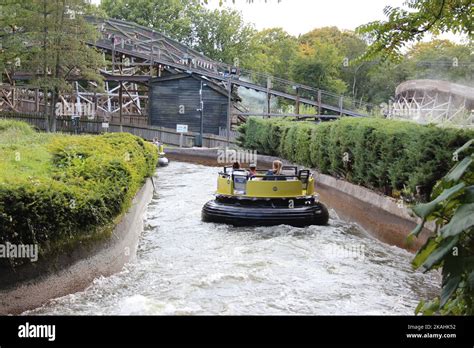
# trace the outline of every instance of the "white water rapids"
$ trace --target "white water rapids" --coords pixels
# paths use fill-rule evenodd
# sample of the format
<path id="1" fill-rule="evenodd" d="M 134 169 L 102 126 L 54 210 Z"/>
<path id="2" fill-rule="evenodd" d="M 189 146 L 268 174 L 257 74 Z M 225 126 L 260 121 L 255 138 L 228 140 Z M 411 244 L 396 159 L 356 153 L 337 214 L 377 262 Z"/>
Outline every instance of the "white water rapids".
<path id="1" fill-rule="evenodd" d="M 116 314 L 174 315 L 203 314 L 231 315 L 286 314 L 321 315 L 413 314 L 419 298 L 430 296 L 438 291 L 439 286 L 437 276 L 412 271 L 410 261 L 413 255 L 402 249 L 384 244 L 369 235 L 354 224 L 341 221 L 331 210 L 330 226 L 316 226 L 297 228 L 283 225 L 274 227 L 236 227 L 201 222 L 201 209 L 205 202 L 211 199 L 216 184 L 217 168 L 173 161 L 168 167 L 159 169 L 155 181 L 157 192 L 148 207 L 145 222 L 145 229 L 141 237 L 136 261 L 126 266 L 123 271 L 110 277 L 97 279 L 85 291 L 64 296 L 25 314 L 91 315 Z"/>

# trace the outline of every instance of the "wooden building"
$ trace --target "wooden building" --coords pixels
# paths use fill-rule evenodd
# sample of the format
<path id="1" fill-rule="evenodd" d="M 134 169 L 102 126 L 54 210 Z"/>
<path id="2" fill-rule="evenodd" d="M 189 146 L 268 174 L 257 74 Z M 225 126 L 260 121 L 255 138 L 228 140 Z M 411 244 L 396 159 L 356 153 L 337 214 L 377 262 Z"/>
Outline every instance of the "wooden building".
<path id="1" fill-rule="evenodd" d="M 228 97 L 228 93 L 226 89 L 197 74 L 183 73 L 154 78 L 150 80 L 149 101 L 149 121 L 151 125 L 175 129 L 177 124 L 183 124 L 188 125 L 188 130 L 194 132 L 200 132 L 201 118 L 201 96 L 200 92 L 202 87 L 203 117 L 203 123 L 204 133 L 211 134 L 219 134 L 219 128 L 225 129 L 227 124 Z"/>

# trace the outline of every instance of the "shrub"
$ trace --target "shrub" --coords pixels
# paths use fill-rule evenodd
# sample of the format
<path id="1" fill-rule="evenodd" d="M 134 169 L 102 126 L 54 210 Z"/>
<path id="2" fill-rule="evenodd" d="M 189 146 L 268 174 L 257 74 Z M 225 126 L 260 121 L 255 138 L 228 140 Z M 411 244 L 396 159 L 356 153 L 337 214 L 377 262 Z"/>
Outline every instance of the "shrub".
<path id="1" fill-rule="evenodd" d="M 295 135 L 295 139 L 293 152 L 293 156 L 295 159 L 295 161 L 304 165 L 309 166 L 311 165 L 311 159 L 310 148 L 312 127 L 309 124 L 305 123 L 296 127 Z"/>
<path id="2" fill-rule="evenodd" d="M 310 148 L 310 158 L 312 166 L 318 168 L 321 172 L 328 173 L 330 166 L 330 161 L 327 149 L 329 146 L 329 134 L 332 128 L 333 122 L 327 122 L 329 123 L 324 123 L 317 126 L 312 129 Z"/>
<path id="3" fill-rule="evenodd" d="M 9 124 L 0 120 L 0 148 L 3 161 L 0 177 L 0 243 L 11 243 L 22 244 L 39 243 L 42 254 L 53 252 L 55 245 L 72 244 L 76 241 L 95 237 L 118 216 L 128 208 L 134 196 L 146 178 L 154 173 L 158 155 L 155 146 L 127 133 L 111 133 L 99 136 L 74 136 L 51 134 L 39 134 L 34 142 L 29 144 L 22 139 L 28 132 L 23 125 Z M 11 144 L 1 141 L 6 133 L 17 132 L 17 144 L 13 150 Z M 17 161 L 13 159 L 16 152 L 22 153 L 21 160 Z"/>
<path id="4" fill-rule="evenodd" d="M 397 196 L 403 190 L 412 200 L 416 194 L 419 201 L 427 198 L 435 183 L 446 174 L 452 163 L 454 151 L 474 136 L 474 131 L 438 127 L 431 125 L 426 126 L 404 121 L 369 118 L 343 118 L 337 121 L 318 124 L 306 122 L 295 122 L 277 119 L 265 119 L 250 117 L 241 135 L 241 142 L 243 146 L 254 149 L 263 154 L 279 156 L 303 165 L 316 167 L 320 172 L 343 178 L 351 182 L 375 189 L 389 195 Z"/>

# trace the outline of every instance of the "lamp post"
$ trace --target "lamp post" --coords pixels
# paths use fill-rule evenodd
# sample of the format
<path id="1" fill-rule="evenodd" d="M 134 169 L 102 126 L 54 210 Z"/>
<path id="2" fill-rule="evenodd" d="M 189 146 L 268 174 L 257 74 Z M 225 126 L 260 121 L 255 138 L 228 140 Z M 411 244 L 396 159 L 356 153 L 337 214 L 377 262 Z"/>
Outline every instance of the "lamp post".
<path id="1" fill-rule="evenodd" d="M 208 85 L 202 82 L 201 80 L 200 85 L 200 89 L 199 93 L 200 97 L 200 108 L 196 110 L 199 111 L 200 111 L 200 133 L 198 143 L 197 145 L 201 147 L 203 146 L 204 123 L 204 110 L 203 91 L 203 87 Z"/>

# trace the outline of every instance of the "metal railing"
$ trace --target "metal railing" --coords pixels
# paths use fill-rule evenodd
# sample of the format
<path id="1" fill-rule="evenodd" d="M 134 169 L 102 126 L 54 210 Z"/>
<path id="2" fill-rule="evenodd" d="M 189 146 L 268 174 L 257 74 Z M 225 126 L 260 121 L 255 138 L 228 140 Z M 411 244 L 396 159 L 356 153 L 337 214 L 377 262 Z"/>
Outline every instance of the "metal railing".
<path id="1" fill-rule="evenodd" d="M 56 131 L 61 132 L 75 134 L 101 134 L 109 132 L 127 132 L 143 138 L 143 139 L 151 141 L 156 138 L 161 142 L 165 144 L 179 146 L 180 142 L 184 147 L 193 147 L 200 134 L 195 132 L 189 132 L 182 135 L 174 130 L 168 128 L 152 126 L 141 126 L 130 124 L 109 123 L 107 128 L 103 128 L 103 122 L 98 120 L 90 120 L 86 118 L 79 119 L 78 122 L 69 117 L 58 117 L 56 120 Z M 45 115 L 36 113 L 26 114 L 22 114 L 10 112 L 0 112 L 0 118 L 16 120 L 27 122 L 39 130 L 46 131 L 46 119 Z M 204 134 L 203 139 L 203 147 L 213 148 L 227 146 L 229 145 L 225 137 L 209 134 Z M 235 144 L 235 140 L 231 140 L 230 143 Z"/>

